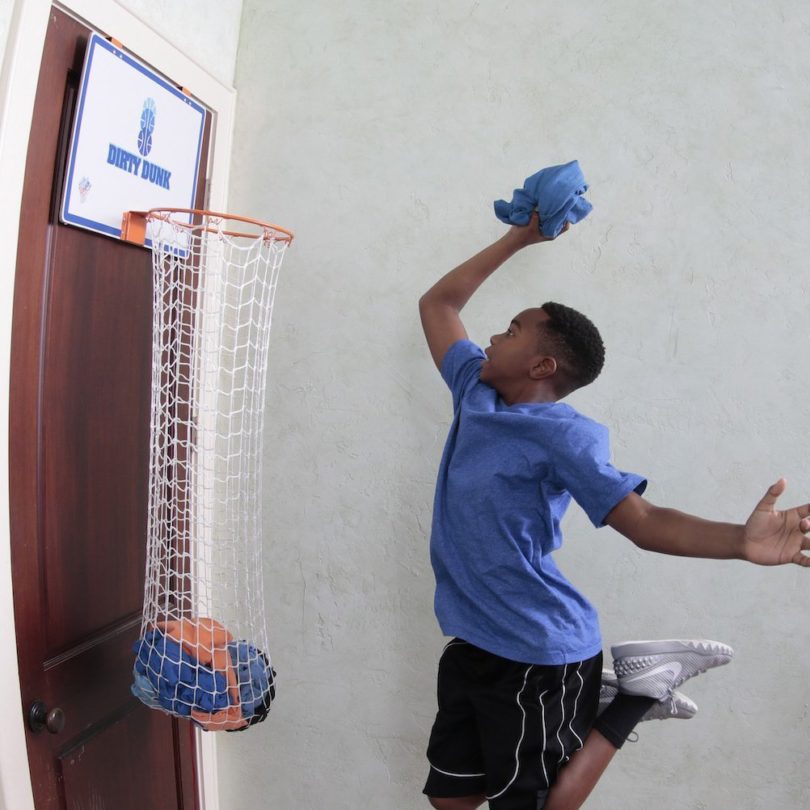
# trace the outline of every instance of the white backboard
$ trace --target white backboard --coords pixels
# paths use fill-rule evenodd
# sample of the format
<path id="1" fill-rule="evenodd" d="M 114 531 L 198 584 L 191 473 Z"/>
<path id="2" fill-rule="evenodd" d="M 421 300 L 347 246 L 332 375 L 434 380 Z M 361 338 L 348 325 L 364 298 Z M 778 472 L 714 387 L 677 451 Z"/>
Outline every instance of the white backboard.
<path id="1" fill-rule="evenodd" d="M 205 120 L 204 108 L 161 76 L 98 34 L 93 34 L 88 43 L 69 152 L 61 217 L 63 222 L 114 237 L 120 237 L 122 216 L 125 211 L 172 207 L 194 208 Z"/>

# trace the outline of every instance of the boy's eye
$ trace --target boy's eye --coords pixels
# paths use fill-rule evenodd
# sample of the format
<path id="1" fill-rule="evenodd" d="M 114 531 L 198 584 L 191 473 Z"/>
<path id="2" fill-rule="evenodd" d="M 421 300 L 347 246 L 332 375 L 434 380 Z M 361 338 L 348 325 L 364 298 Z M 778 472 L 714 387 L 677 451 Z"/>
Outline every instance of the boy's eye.
<path id="1" fill-rule="evenodd" d="M 513 332 L 511 326 L 507 328 L 506 333 L 507 335 L 512 336 L 513 336 L 514 333 Z"/>

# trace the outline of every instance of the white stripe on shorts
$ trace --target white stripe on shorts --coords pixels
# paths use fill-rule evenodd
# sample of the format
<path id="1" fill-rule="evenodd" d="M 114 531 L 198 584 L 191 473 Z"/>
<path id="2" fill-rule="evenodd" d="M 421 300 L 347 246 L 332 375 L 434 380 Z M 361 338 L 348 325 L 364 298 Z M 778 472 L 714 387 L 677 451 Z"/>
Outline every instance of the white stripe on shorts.
<path id="1" fill-rule="evenodd" d="M 462 774 L 458 773 L 454 773 L 443 770 L 437 767 L 431 763 L 429 763 L 430 767 L 434 770 L 444 775 L 452 777 L 461 778 L 465 778 L 482 777 L 486 775 L 485 773 Z"/>
<path id="2" fill-rule="evenodd" d="M 579 662 L 577 666 L 577 676 L 580 682 L 579 690 L 575 700 L 574 709 L 569 726 L 571 733 L 575 736 L 579 743 L 577 750 L 580 750 L 584 745 L 582 740 L 573 728 L 573 722 L 576 718 L 576 714 L 578 705 L 578 701 L 584 686 L 584 679 L 583 679 L 580 671 L 582 662 Z"/>
<path id="3" fill-rule="evenodd" d="M 566 684 L 567 670 L 568 664 L 565 663 L 562 681 L 562 692 L 560 702 L 561 717 L 556 736 L 561 749 L 561 755 L 558 762 L 562 762 L 565 757 L 565 751 L 564 746 L 560 737 L 560 733 L 565 720 L 565 706 Z"/>
<path id="4" fill-rule="evenodd" d="M 515 770 L 513 776 L 509 781 L 498 793 L 485 796 L 490 801 L 499 797 L 505 793 L 515 780 L 519 771 L 519 749 L 525 735 L 526 715 L 525 709 L 522 705 L 520 699 L 522 694 L 525 689 L 529 674 L 534 667 L 534 665 L 528 667 L 524 675 L 523 685 L 516 696 L 516 702 L 522 713 L 521 733 L 515 749 Z"/>
<path id="5" fill-rule="evenodd" d="M 543 771 L 546 786 L 549 787 L 549 779 L 544 759 L 547 745 L 545 717 L 545 706 L 542 699 L 548 690 L 545 690 L 539 697 L 541 712 L 541 725 L 543 732 L 543 745 L 540 756 L 540 760 Z"/>
<path id="6" fill-rule="evenodd" d="M 578 734 L 574 731 L 572 724 L 576 717 L 578 702 L 583 686 L 584 682 L 580 672 L 581 662 L 577 662 L 577 667 L 576 674 L 579 679 L 579 689 L 575 697 L 571 717 L 568 724 L 570 731 L 580 744 L 575 750 L 579 750 L 583 744 L 581 739 Z M 566 758 L 566 753 L 560 735 L 565 719 L 565 706 L 564 702 L 566 693 L 565 681 L 567 674 L 567 665 L 566 663 L 563 678 L 563 689 L 561 701 L 561 708 L 562 714 L 560 723 L 557 734 L 557 739 L 560 744 L 561 750 L 561 755 L 558 762 L 562 763 Z"/>

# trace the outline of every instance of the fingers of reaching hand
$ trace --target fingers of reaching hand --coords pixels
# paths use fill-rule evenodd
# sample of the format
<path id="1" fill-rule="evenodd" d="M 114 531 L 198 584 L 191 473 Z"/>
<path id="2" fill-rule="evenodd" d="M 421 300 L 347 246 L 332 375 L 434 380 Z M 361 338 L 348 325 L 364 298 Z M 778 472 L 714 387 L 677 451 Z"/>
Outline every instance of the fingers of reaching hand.
<path id="1" fill-rule="evenodd" d="M 570 226 L 570 222 L 566 221 L 563 227 L 556 237 L 546 237 L 546 241 L 552 241 L 558 238 L 564 234 L 569 230 Z"/>
<path id="2" fill-rule="evenodd" d="M 803 537 L 800 545 L 800 549 L 794 556 L 792 561 L 796 564 L 806 567 L 810 567 L 810 538 L 806 536 Z M 800 530 L 804 533 L 810 532 L 810 521 L 803 519 L 799 526 Z"/>
<path id="3" fill-rule="evenodd" d="M 784 491 L 786 487 L 786 479 L 780 478 L 777 482 L 770 486 L 766 493 L 756 507 L 756 511 L 773 511 L 779 497 Z"/>

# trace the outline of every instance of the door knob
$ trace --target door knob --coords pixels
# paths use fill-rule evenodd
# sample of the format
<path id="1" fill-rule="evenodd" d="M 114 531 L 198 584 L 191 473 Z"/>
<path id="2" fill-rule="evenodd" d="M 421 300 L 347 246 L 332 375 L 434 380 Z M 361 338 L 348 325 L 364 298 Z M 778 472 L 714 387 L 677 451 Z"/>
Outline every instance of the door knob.
<path id="1" fill-rule="evenodd" d="M 49 710 L 44 702 L 40 700 L 35 700 L 29 711 L 28 724 L 30 729 L 34 732 L 39 732 L 44 729 L 53 734 L 57 734 L 61 732 L 65 725 L 65 715 L 61 708 L 56 707 Z"/>

